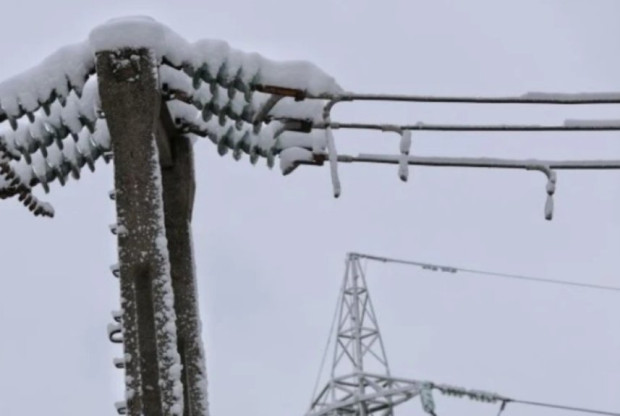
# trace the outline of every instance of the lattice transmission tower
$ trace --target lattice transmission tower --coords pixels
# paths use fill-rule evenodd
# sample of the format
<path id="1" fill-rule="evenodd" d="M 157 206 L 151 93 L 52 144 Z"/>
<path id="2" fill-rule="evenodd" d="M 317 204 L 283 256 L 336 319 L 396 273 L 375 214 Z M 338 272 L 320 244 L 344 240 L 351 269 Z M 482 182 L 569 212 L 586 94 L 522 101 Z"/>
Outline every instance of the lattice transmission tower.
<path id="1" fill-rule="evenodd" d="M 394 407 L 416 397 L 426 390 L 423 383 L 414 380 L 392 377 L 377 319 L 366 283 L 366 279 L 357 254 L 347 254 L 346 269 L 339 297 L 332 364 L 330 368 L 330 379 L 313 400 L 310 410 L 306 416 L 351 415 L 365 416 L 370 414 L 393 415 Z"/>
<path id="2" fill-rule="evenodd" d="M 378 322 L 370 296 L 361 259 L 412 265 L 423 269 L 448 273 L 467 272 L 466 269 L 409 261 L 358 253 L 348 253 L 346 259 L 345 273 L 338 300 L 328 347 L 333 343 L 332 358 L 327 381 L 320 390 L 314 390 L 310 407 L 304 416 L 366 416 L 371 415 L 394 416 L 395 407 L 418 397 L 423 411 L 430 416 L 437 416 L 433 392 L 437 391 L 442 395 L 471 400 L 498 406 L 498 416 L 505 410 L 508 404 L 515 404 L 605 416 L 620 416 L 620 412 L 616 412 L 554 403 L 517 399 L 496 393 L 479 389 L 471 389 L 433 381 L 396 377 L 391 374 Z M 574 285 L 574 283 L 563 281 L 553 281 L 560 284 Z M 325 352 L 323 364 L 329 352 L 329 347 Z M 588 287 L 601 289 L 600 285 Z"/>

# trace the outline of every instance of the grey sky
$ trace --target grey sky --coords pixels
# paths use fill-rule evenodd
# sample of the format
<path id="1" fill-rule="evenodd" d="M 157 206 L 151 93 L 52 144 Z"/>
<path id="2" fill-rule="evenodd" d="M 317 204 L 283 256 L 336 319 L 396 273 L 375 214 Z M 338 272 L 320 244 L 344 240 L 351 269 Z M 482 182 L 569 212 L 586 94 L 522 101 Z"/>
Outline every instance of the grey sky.
<path id="1" fill-rule="evenodd" d="M 543 220 L 545 179 L 538 173 L 426 168 L 412 168 L 409 184 L 398 181 L 396 166 L 341 165 L 342 197 L 332 199 L 327 168 L 302 168 L 289 176 L 217 155 L 210 141 L 195 145 L 198 183 L 194 228 L 212 415 L 300 415 L 307 407 L 343 272 L 345 251 L 356 251 L 618 286 L 620 172 L 559 173 L 554 222 Z M 116 16 L 146 14 L 160 20 L 189 40 L 220 37 L 235 47 L 278 59 L 308 59 L 336 77 L 343 87 L 353 91 L 499 95 L 538 91 L 620 91 L 620 33 L 618 1 L 360 1 L 110 1 L 22 1 L 4 5 L 0 37 L 0 80 L 27 69 L 61 46 L 85 39 L 92 27 Z M 620 310 L 617 295 L 509 282 L 467 278 L 456 279 L 408 268 L 368 264 L 368 280 L 394 374 L 492 390 L 514 397 L 620 410 L 620 334 L 616 318 Z M 113 415 L 113 402 L 122 399 L 122 373 L 111 365 L 121 348 L 108 343 L 105 328 L 118 304 L 118 283 L 107 270 L 116 260 L 115 241 L 107 226 L 115 221 L 114 206 L 106 196 L 113 183 L 111 167 L 98 164 L 98 171 L 60 189 L 56 184 L 48 197 L 58 212 L 54 220 L 33 218 L 15 200 L 0 204 L 2 283 L 0 294 L 0 415 Z M 618 134 L 426 134 L 413 135 L 413 154 L 561 158 L 620 158 Z M 520 122 L 560 123 L 565 118 L 618 118 L 618 106 L 595 109 L 354 104 L 337 108 L 334 119 L 363 121 Z M 340 151 L 397 153 L 397 138 L 374 133 L 336 133 Z M 440 415 L 494 416 L 495 407 L 440 400 Z M 535 409 L 508 407 L 509 416 L 548 414 Z M 421 413 L 417 401 L 408 411 Z"/>

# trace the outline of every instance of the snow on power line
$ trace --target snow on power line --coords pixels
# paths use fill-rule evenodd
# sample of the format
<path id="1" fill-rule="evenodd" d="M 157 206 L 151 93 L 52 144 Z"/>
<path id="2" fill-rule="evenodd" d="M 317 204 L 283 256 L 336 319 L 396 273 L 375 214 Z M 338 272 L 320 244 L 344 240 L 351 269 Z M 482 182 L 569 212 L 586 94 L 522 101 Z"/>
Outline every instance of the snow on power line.
<path id="1" fill-rule="evenodd" d="M 206 40 L 190 43 L 165 26 L 150 18 L 136 17 L 113 20 L 94 29 L 86 41 L 62 48 L 42 61 L 40 65 L 0 83 L 0 157 L 15 172 L 11 178 L 0 174 L 0 195 L 6 197 L 18 194 L 18 183 L 27 189 L 40 185 L 48 192 L 50 183 L 57 180 L 64 185 L 69 176 L 78 179 L 83 168 L 95 169 L 95 163 L 103 157 L 107 162 L 111 156 L 110 138 L 100 102 L 95 62 L 97 52 L 145 47 L 154 53 L 159 64 L 158 78 L 167 107 L 177 129 L 184 134 L 207 137 L 215 143 L 220 154 L 232 151 L 235 160 L 248 153 L 253 164 L 262 157 L 273 167 L 276 155 L 298 141 L 294 132 L 290 138 L 288 130 L 299 130 L 300 122 L 268 122 L 266 115 L 302 120 L 320 121 L 324 100 L 298 100 L 298 96 L 308 94 L 337 94 L 343 91 L 333 78 L 311 63 L 303 61 L 272 61 L 256 53 L 246 53 L 232 48 L 222 40 Z M 119 59 L 116 70 L 122 72 L 137 62 Z M 316 136 L 310 135 L 305 140 L 306 145 Z M 309 147 L 318 147 L 310 142 Z"/>
<path id="2" fill-rule="evenodd" d="M 513 97 L 478 97 L 365 94 L 345 92 L 333 78 L 311 63 L 303 61 L 272 61 L 256 53 L 248 53 L 232 48 L 224 41 L 206 39 L 190 43 L 164 25 L 148 17 L 133 17 L 112 20 L 92 30 L 87 40 L 60 49 L 33 68 L 0 83 L 0 162 L 5 166 L 0 172 L 0 199 L 18 195 L 33 212 L 50 216 L 53 210 L 32 196 L 31 189 L 40 185 L 47 193 L 55 180 L 62 185 L 71 177 L 78 180 L 84 167 L 93 171 L 98 160 L 110 161 L 113 157 L 110 136 L 102 109 L 95 61 L 98 52 L 115 51 L 114 72 L 119 75 L 136 70 L 139 60 L 121 56 L 121 50 L 150 50 L 157 64 L 156 74 L 166 113 L 176 133 L 194 138 L 205 137 L 214 143 L 220 156 L 231 152 L 235 161 L 247 154 L 252 164 L 263 158 L 271 168 L 279 157 L 281 173 L 289 174 L 301 165 L 322 165 L 328 161 L 334 196 L 340 196 L 339 162 L 394 163 L 398 165 L 398 178 L 407 182 L 410 165 L 506 168 L 542 171 L 547 177 L 547 197 L 544 213 L 546 219 L 552 219 L 557 166 L 563 165 L 563 161 L 506 160 L 490 165 L 482 158 L 421 158 L 409 151 L 412 134 L 431 134 L 436 131 L 527 132 L 618 131 L 620 126 L 617 120 L 568 120 L 562 125 L 459 125 L 418 123 L 398 125 L 363 123 L 343 123 L 331 120 L 332 109 L 338 104 L 361 101 L 484 104 L 588 105 L 595 104 L 620 104 L 620 93 L 579 93 L 575 94 L 535 92 Z M 338 155 L 335 131 L 349 128 L 400 134 L 401 144 L 392 155 Z M 620 163 L 616 160 L 571 162 L 570 169 L 620 169 Z"/>

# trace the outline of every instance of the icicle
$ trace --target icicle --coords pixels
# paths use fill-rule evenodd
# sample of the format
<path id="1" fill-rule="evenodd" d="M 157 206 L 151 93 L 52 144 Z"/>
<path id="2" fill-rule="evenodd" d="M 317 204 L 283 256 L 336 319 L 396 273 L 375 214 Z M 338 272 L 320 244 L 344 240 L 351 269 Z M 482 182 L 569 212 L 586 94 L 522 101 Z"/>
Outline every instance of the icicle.
<path id="1" fill-rule="evenodd" d="M 400 178 L 403 182 L 407 182 L 409 173 L 409 169 L 408 158 L 411 146 L 412 139 L 411 138 L 411 131 L 407 130 L 401 132 L 400 151 L 401 155 L 399 159 L 399 168 L 398 173 Z"/>
<path id="2" fill-rule="evenodd" d="M 329 161 L 334 197 L 336 198 L 340 197 L 341 189 L 340 181 L 338 175 L 338 157 L 337 152 L 335 146 L 334 139 L 331 127 L 328 127 L 325 129 L 328 152 Z"/>
<path id="3" fill-rule="evenodd" d="M 556 188 L 557 177 L 555 171 L 549 170 L 547 174 L 548 179 L 546 187 L 547 195 L 544 214 L 545 214 L 545 219 L 549 221 L 553 219 L 554 203 L 553 196 L 555 192 Z"/>
<path id="4" fill-rule="evenodd" d="M 37 178 L 44 189 L 44 190 L 46 194 L 50 192 L 50 190 L 49 186 L 45 172 L 41 173 L 40 175 L 36 169 L 35 170 L 34 164 L 30 166 L 32 173 L 32 175 Z"/>

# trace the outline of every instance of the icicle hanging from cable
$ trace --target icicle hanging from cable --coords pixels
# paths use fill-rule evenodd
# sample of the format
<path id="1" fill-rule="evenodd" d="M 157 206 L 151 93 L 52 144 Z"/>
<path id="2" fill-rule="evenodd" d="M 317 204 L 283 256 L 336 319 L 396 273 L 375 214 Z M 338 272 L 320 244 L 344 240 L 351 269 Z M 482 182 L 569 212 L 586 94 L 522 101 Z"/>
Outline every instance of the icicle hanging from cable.
<path id="1" fill-rule="evenodd" d="M 401 132 L 400 149 L 401 156 L 399 160 L 399 167 L 398 171 L 399 177 L 403 182 L 407 182 L 409 175 L 409 155 L 411 147 L 412 141 L 412 134 L 410 130 L 405 130 Z"/>

